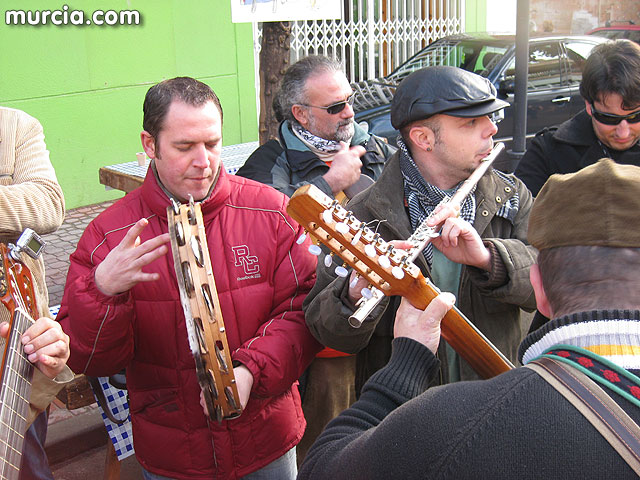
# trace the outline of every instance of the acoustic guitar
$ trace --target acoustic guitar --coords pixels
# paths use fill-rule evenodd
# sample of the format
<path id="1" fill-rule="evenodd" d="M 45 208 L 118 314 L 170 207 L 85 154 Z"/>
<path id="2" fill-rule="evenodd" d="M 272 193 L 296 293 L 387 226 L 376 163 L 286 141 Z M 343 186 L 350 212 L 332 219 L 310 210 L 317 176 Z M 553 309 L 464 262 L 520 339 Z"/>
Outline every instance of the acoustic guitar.
<path id="1" fill-rule="evenodd" d="M 10 329 L 7 339 L 0 339 L 2 347 L 2 358 L 0 386 L 0 479 L 14 480 L 18 478 L 29 406 L 33 366 L 24 353 L 20 337 L 38 315 L 31 273 L 24 264 L 12 258 L 6 245 L 0 243 L 0 300 L 10 313 Z"/>
<path id="2" fill-rule="evenodd" d="M 344 265 L 337 267 L 337 275 L 347 276 L 346 266 L 350 266 L 374 288 L 362 291 L 365 297 L 373 291 L 380 291 L 386 296 L 400 295 L 407 298 L 414 307 L 424 309 L 440 292 L 432 282 L 423 276 L 419 268 L 410 260 L 407 251 L 395 249 L 337 202 L 313 185 L 305 185 L 297 190 L 290 200 L 287 211 L 305 229 L 344 261 Z M 445 315 L 441 325 L 442 336 L 471 366 L 482 378 L 490 378 L 513 368 L 512 363 L 455 307 Z M 317 250 L 313 253 L 319 254 L 319 247 L 315 246 Z"/>

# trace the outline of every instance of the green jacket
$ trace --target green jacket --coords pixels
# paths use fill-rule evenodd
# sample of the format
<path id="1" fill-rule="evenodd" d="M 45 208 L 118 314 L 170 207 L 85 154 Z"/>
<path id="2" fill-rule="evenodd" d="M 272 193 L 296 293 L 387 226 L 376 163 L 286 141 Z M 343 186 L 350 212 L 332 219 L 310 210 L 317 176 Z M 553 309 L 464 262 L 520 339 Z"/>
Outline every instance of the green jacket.
<path id="1" fill-rule="evenodd" d="M 494 270 L 502 272 L 501 280 L 473 267 L 463 266 L 457 296 L 459 309 L 470 319 L 499 350 L 515 363 L 518 345 L 527 331 L 532 315 L 521 310 L 535 310 L 535 299 L 529 279 L 529 266 L 535 262 L 537 251 L 527 244 L 528 220 L 533 198 L 522 182 L 514 177 L 517 191 L 494 171 L 490 171 L 479 181 L 475 193 L 477 207 L 474 226 L 485 242 L 493 245 L 492 250 L 498 253 Z M 348 278 L 339 278 L 320 261 L 318 265 L 316 283 L 303 304 L 307 324 L 314 336 L 323 344 L 348 353 L 358 353 L 356 380 L 357 393 L 369 376 L 386 364 L 390 356 L 395 312 L 400 302 L 399 296 L 384 300 L 357 330 L 348 325 L 348 318 L 356 308 L 348 298 Z M 347 206 L 359 220 L 366 222 L 376 219 L 386 219 L 380 225 L 378 231 L 385 240 L 407 239 L 413 231 L 404 206 L 404 188 L 397 152 L 388 162 L 376 183 L 353 199 Z M 496 215 L 503 203 L 517 192 L 519 196 L 519 209 L 512 222 Z M 469 365 L 460 359 L 461 380 L 479 378 Z M 441 354 L 442 367 L 439 382 L 448 384 L 446 356 Z M 427 277 L 429 273 L 426 261 L 421 253 L 415 262 Z"/>

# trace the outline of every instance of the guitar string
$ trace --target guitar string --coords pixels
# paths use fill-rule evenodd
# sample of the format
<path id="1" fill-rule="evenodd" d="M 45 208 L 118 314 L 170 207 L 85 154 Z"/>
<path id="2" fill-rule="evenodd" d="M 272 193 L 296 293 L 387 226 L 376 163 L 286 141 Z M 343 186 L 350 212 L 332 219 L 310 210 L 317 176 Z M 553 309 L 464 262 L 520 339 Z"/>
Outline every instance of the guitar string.
<path id="1" fill-rule="evenodd" d="M 31 385 L 30 376 L 32 366 L 27 359 L 21 346 L 21 335 L 28 327 L 31 321 L 27 313 L 28 309 L 18 287 L 16 277 L 16 266 L 12 265 L 8 272 L 9 282 L 14 293 L 12 297 L 17 307 L 14 313 L 11 334 L 6 342 L 5 347 L 11 354 L 4 368 L 5 386 L 2 396 L 2 414 L 0 418 L 3 427 L 7 426 L 7 432 L 1 437 L 7 439 L 2 457 L 6 465 L 13 469 L 17 469 L 21 459 L 21 448 L 14 448 L 22 445 L 24 437 L 20 432 L 26 424 L 26 417 L 28 409 L 28 394 Z M 22 400 L 11 402 L 7 401 L 12 392 L 16 398 Z"/>

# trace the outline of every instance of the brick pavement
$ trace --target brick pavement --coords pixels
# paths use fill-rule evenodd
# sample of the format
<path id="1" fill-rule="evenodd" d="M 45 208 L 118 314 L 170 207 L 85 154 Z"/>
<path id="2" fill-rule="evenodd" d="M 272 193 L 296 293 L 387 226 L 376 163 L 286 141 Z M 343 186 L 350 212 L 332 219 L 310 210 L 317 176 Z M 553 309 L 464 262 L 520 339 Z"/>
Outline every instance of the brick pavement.
<path id="1" fill-rule="evenodd" d="M 60 400 L 55 399 L 51 406 L 49 420 L 49 430 L 45 447 L 50 460 L 52 472 L 56 480 L 77 480 L 93 477 L 101 478 L 105 468 L 106 443 L 107 437 L 100 413 L 99 406 L 95 403 L 88 406 L 68 411 Z M 91 220 L 114 202 L 109 201 L 68 210 L 62 225 L 56 232 L 42 236 L 47 243 L 44 254 L 46 278 L 49 294 L 49 306 L 60 305 L 69 264 L 69 256 L 75 249 L 80 237 Z M 133 455 L 121 463 L 120 480 L 137 479 L 141 477 L 140 467 Z"/>
<path id="2" fill-rule="evenodd" d="M 106 208 L 114 202 L 110 201 L 101 203 L 72 209 L 67 211 L 62 225 L 56 232 L 42 236 L 47 243 L 44 253 L 46 278 L 49 295 L 49 306 L 60 305 L 69 264 L 69 256 L 75 249 L 81 235 L 90 221 Z"/>

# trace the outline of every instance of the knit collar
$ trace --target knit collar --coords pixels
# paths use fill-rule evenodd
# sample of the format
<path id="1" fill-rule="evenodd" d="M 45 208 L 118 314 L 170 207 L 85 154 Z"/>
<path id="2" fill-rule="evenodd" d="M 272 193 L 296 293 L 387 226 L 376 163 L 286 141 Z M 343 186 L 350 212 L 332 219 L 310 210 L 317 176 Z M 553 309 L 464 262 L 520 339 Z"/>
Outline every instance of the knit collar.
<path id="1" fill-rule="evenodd" d="M 521 363 L 525 364 L 544 353 L 554 346 L 563 344 L 580 347 L 594 353 L 627 370 L 640 370 L 640 310 L 596 310 L 571 314 L 551 320 L 525 338 L 519 348 L 518 356 Z"/>

